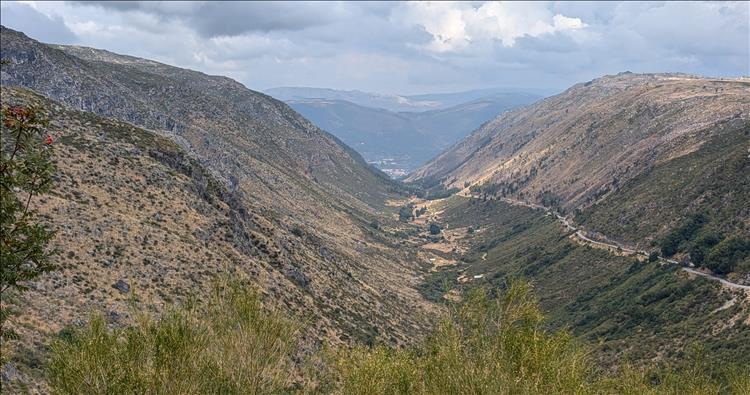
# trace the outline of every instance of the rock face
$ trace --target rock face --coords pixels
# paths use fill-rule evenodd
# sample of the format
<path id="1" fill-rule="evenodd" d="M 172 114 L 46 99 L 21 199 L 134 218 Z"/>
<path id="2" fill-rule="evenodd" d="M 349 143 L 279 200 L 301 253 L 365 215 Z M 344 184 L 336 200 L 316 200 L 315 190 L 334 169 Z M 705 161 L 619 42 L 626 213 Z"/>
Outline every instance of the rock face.
<path id="1" fill-rule="evenodd" d="M 207 291 L 219 273 L 251 280 L 274 306 L 314 317 L 307 335 L 308 340 L 346 341 L 383 335 L 392 343 L 405 343 L 428 322 L 422 312 L 432 310 L 410 283 L 418 269 L 408 253 L 386 234 L 373 232 L 369 225 L 373 220 L 388 224 L 391 217 L 383 212 L 385 199 L 400 198 L 399 186 L 367 165 L 356 153 L 294 112 L 285 104 L 228 79 L 89 48 L 52 46 L 33 41 L 21 33 L 2 28 L 1 58 L 11 63 L 2 66 L 3 104 L 38 102 L 50 111 L 51 128 L 61 133 L 55 152 L 59 178 L 52 195 L 36 203 L 57 232 L 60 270 L 41 280 L 42 285 L 21 296 L 30 303 L 30 320 L 45 321 L 49 334 L 88 316 L 89 311 L 128 311 L 128 296 L 135 293 L 148 309 L 157 310 L 188 295 Z M 127 279 L 129 286 L 112 287 L 120 279 Z M 291 230 L 302 229 L 299 237 Z"/>
<path id="2" fill-rule="evenodd" d="M 715 210 L 721 210 L 719 202 L 749 201 L 746 152 L 750 117 L 750 79 L 711 79 L 679 74 L 643 74 L 621 73 L 573 86 L 561 94 L 495 118 L 412 174 L 407 180 L 460 188 L 471 186 L 491 195 L 506 196 L 570 210 L 593 211 L 609 202 L 622 202 L 622 207 L 611 207 L 603 211 L 618 213 L 604 221 L 602 209 L 596 222 L 609 223 L 628 222 L 629 229 L 615 231 L 617 237 L 637 239 L 653 232 L 663 232 L 685 215 L 684 211 L 695 211 L 715 204 Z M 734 218 L 729 223 L 748 222 L 748 210 L 737 205 L 731 213 L 720 214 Z M 702 191 L 701 179 L 714 179 L 721 184 L 704 186 L 718 192 Z M 658 179 L 648 175 L 656 171 L 664 172 Z M 693 168 L 706 170 L 699 173 L 687 171 Z M 637 217 L 620 217 L 628 212 Z M 589 215 L 581 220 L 594 220 Z M 723 182 L 715 176 L 723 174 Z M 725 155 L 709 153 L 722 151 Z"/>

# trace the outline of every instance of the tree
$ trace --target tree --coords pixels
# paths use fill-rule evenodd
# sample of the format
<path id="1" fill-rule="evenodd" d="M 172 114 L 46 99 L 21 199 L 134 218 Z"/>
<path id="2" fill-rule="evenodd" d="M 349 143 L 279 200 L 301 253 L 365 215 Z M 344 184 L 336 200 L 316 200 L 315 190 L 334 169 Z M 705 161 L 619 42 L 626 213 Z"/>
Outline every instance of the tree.
<path id="1" fill-rule="evenodd" d="M 46 193 L 51 189 L 54 166 L 51 159 L 53 138 L 44 132 L 48 123 L 41 110 L 36 107 L 14 106 L 2 108 L 2 135 L 0 167 L 0 256 L 0 297 L 4 302 L 6 292 L 12 289 L 22 291 L 26 289 L 25 283 L 54 268 L 50 261 L 51 251 L 48 245 L 54 233 L 38 220 L 36 212 L 32 206 L 32 198 Z M 5 329 L 4 325 L 8 317 L 7 307 L 0 305 L 0 337 L 5 338 L 13 337 L 13 333 Z"/>
<path id="2" fill-rule="evenodd" d="M 429 226 L 429 230 L 430 234 L 435 235 L 436 235 L 440 234 L 441 230 L 441 229 L 437 224 L 433 223 L 432 222 Z"/>

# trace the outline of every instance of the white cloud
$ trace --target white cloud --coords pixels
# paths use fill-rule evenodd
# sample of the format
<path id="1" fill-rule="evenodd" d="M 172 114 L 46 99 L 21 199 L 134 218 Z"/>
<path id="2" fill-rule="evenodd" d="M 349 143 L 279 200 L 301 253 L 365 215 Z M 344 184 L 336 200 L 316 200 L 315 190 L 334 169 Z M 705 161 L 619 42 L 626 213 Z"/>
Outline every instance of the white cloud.
<path id="1" fill-rule="evenodd" d="M 420 26 L 432 36 L 432 41 L 422 47 L 428 50 L 439 53 L 467 50 L 474 45 L 479 45 L 487 41 L 500 41 L 504 47 L 514 47 L 517 39 L 524 37 L 538 37 L 542 35 L 585 28 L 587 26 L 581 19 L 552 13 L 544 3 L 492 2 L 482 4 L 477 7 L 469 3 L 431 2 L 407 3 L 402 21 Z"/>

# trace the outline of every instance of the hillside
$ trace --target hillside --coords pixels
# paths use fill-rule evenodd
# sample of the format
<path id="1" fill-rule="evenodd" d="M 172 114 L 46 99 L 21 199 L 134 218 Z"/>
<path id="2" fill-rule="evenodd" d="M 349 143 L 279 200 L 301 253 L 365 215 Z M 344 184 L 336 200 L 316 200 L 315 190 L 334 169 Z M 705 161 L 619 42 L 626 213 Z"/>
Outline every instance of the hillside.
<path id="1" fill-rule="evenodd" d="M 700 347 L 702 356 L 709 366 L 718 368 L 724 363 L 750 364 L 750 291 L 722 286 L 719 282 L 698 277 L 679 269 L 679 265 L 666 265 L 625 254 L 591 247 L 572 236 L 572 232 L 543 211 L 508 204 L 501 201 L 455 196 L 426 204 L 428 215 L 444 229 L 442 242 L 456 249 L 443 248 L 441 258 L 455 263 L 435 268 L 422 286 L 422 291 L 428 299 L 444 302 L 473 288 L 504 289 L 516 279 L 522 278 L 531 283 L 542 306 L 552 319 L 551 327 L 557 329 L 565 328 L 597 349 L 591 356 L 597 359 L 600 367 L 616 369 L 625 362 L 643 364 L 654 361 L 684 365 L 693 347 Z"/>
<path id="2" fill-rule="evenodd" d="M 60 330 L 86 322 L 91 312 L 102 313 L 114 326 L 132 322 L 131 302 L 135 297 L 148 312 L 158 313 L 170 304 L 207 291 L 222 272 L 247 280 L 259 287 L 267 303 L 311 321 L 304 338 L 307 350 L 320 342 L 381 341 L 397 343 L 410 343 L 426 322 L 429 308 L 409 283 L 417 268 L 407 266 L 406 251 L 397 252 L 388 236 L 377 231 L 353 228 L 351 237 L 336 244 L 324 241 L 336 229 L 318 229 L 309 224 L 291 227 L 267 209 L 244 205 L 245 199 L 216 180 L 198 161 L 167 137 L 119 121 L 68 108 L 24 89 L 2 88 L 3 104 L 39 104 L 48 109 L 50 128 L 62 134 L 55 140 L 56 183 L 52 193 L 32 202 L 57 234 L 53 243 L 59 251 L 53 261 L 60 269 L 32 284 L 29 292 L 2 301 L 21 313 L 22 319 L 13 325 L 22 337 L 15 363 L 23 369 L 34 365 L 32 358 L 42 358 L 48 343 Z"/>
<path id="3" fill-rule="evenodd" d="M 282 307 L 312 320 L 305 338 L 309 348 L 321 342 L 411 343 L 428 323 L 430 307 L 414 288 L 414 278 L 420 270 L 408 249 L 400 248 L 399 239 L 371 225 L 379 222 L 385 229 L 393 222 L 387 200 L 399 197 L 400 187 L 366 164 L 359 155 L 275 99 L 247 89 L 233 80 L 88 48 L 48 46 L 3 27 L 0 56 L 9 63 L 2 66 L 3 105 L 29 101 L 43 102 L 50 110 L 51 128 L 62 133 L 55 156 L 60 176 L 53 196 L 44 200 L 42 211 L 59 235 L 55 242 L 61 251 L 56 262 L 65 269 L 43 279 L 13 304 L 24 306 L 29 322 L 22 323 L 19 332 L 33 343 L 23 357 L 32 357 L 45 348 L 46 336 L 86 319 L 91 309 L 127 321 L 128 299 L 135 296 L 149 301 L 147 308 L 157 311 L 170 302 L 207 289 L 206 284 L 217 273 L 240 273 L 260 288 L 265 297 Z M 34 336 L 32 328 L 43 328 L 42 337 Z M 31 88 L 35 93 L 11 87 Z"/>
<path id="4" fill-rule="evenodd" d="M 676 246 L 664 253 L 687 258 L 700 238 L 712 233 L 736 247 L 739 252 L 732 265 L 742 272 L 750 271 L 750 265 L 742 263 L 750 251 L 747 246 L 750 224 L 747 148 L 750 129 L 750 82 L 746 79 L 713 79 L 677 74 L 643 74 L 622 73 L 575 85 L 561 94 L 541 101 L 531 106 L 507 113 L 489 122 L 412 174 L 407 180 L 429 185 L 440 184 L 446 187 L 466 188 L 493 196 L 507 196 L 552 207 L 575 214 L 576 220 L 590 230 L 642 248 L 660 248 L 669 237 Z M 706 219 L 699 227 L 705 232 L 681 232 L 692 214 Z"/>
<path id="5" fill-rule="evenodd" d="M 488 96 L 446 108 L 419 112 L 396 112 L 383 109 L 362 106 L 343 100 L 309 98 L 287 99 L 287 104 L 321 128 L 333 134 L 362 154 L 365 159 L 382 169 L 398 169 L 408 172 L 429 160 L 441 151 L 465 136 L 483 123 L 508 110 L 537 100 L 539 96 L 523 93 L 507 93 Z"/>

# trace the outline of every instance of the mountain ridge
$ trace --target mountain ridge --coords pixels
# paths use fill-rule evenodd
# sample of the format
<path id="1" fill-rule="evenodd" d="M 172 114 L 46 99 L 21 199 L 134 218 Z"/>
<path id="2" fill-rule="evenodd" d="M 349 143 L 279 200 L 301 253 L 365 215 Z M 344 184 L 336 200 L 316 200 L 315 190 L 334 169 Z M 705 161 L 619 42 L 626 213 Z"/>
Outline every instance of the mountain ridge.
<path id="1" fill-rule="evenodd" d="M 266 232 L 258 246 L 270 255 L 248 272 L 249 258 L 240 257 L 220 264 L 212 260 L 207 270 L 243 270 L 268 295 L 287 307 L 299 311 L 314 311 L 314 324 L 308 337 L 311 346 L 323 339 L 339 343 L 365 339 L 409 344 L 415 331 L 430 321 L 420 311 L 431 309 L 414 288 L 413 279 L 421 270 L 391 232 L 372 227 L 373 222 L 389 228 L 400 226 L 392 219 L 387 200 L 401 198 L 406 190 L 366 164 L 359 155 L 330 134 L 320 130 L 282 102 L 249 90 L 227 77 L 215 77 L 162 64 L 90 49 L 50 46 L 32 40 L 20 33 L 3 28 L 0 56 L 11 63 L 2 65 L 3 89 L 28 88 L 54 102 L 49 105 L 82 112 L 64 123 L 74 125 L 71 138 L 87 141 L 73 156 L 57 160 L 72 160 L 93 155 L 85 150 L 96 148 L 97 135 L 108 134 L 106 119 L 127 123 L 140 135 L 160 134 L 176 142 L 186 157 L 192 158 L 232 196 L 231 210 L 252 215 Z M 83 237 L 65 248 L 76 248 L 95 239 L 96 230 L 81 223 L 70 226 Z M 252 243 L 249 234 L 231 232 L 235 219 L 222 222 L 228 229 L 225 237 L 243 246 Z M 117 190 L 103 174 L 94 178 L 107 196 Z M 169 258 L 133 262 L 134 267 L 171 265 Z M 85 126 L 87 117 L 95 117 L 104 129 L 93 131 Z M 172 213 L 167 200 L 144 201 L 145 205 L 162 203 L 162 210 Z M 89 270 L 98 262 L 80 261 L 80 270 Z M 169 292 L 154 298 L 155 305 L 164 305 Z M 65 178 L 87 178 L 77 169 Z M 176 255 L 190 248 L 188 242 L 172 252 Z M 74 184 L 70 193 L 87 194 Z M 71 310 L 81 315 L 81 305 L 75 305 Z M 122 194 L 147 199 L 132 191 Z M 121 168 L 127 176 L 137 169 Z M 169 183 L 170 169 L 162 173 Z M 371 306 L 380 306 L 374 314 Z M 11 97 L 23 93 L 6 93 Z"/>
<path id="2" fill-rule="evenodd" d="M 564 92 L 527 107 L 505 113 L 484 125 L 408 177 L 407 181 L 458 189 L 488 197 L 510 197 L 571 213 L 586 227 L 642 249 L 663 248 L 667 255 L 677 254 L 679 260 L 699 255 L 703 238 L 723 239 L 740 249 L 734 262 L 741 267 L 739 277 L 750 270 L 742 261 L 745 254 L 742 240 L 750 238 L 750 209 L 750 187 L 747 176 L 750 166 L 746 153 L 750 134 L 750 79 L 706 78 L 677 73 L 667 74 L 644 74 L 622 73 L 575 85 Z M 689 224 L 691 216 L 706 218 L 698 230 L 677 234 Z"/>

